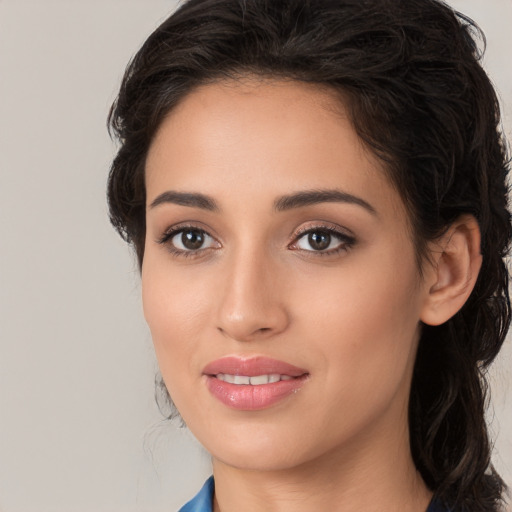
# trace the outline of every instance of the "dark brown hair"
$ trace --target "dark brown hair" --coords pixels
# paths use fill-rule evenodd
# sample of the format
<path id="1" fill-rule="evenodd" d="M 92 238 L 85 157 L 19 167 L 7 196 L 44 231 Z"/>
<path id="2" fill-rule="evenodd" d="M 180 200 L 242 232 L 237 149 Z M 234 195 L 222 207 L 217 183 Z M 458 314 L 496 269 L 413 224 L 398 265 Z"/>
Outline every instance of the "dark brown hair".
<path id="1" fill-rule="evenodd" d="M 411 449 L 417 468 L 438 499 L 458 511 L 497 511 L 505 486 L 490 464 L 490 447 L 484 415 L 486 396 L 485 372 L 501 348 L 510 320 L 508 274 L 504 261 L 511 237 L 506 181 L 509 164 L 501 135 L 498 103 L 492 85 L 479 63 L 481 56 L 477 41 L 484 37 L 472 21 L 437 0 L 190 0 L 184 4 L 151 35 L 129 65 L 108 122 L 121 144 L 110 171 L 108 195 L 112 223 L 126 240 L 134 245 L 140 266 L 144 256 L 145 220 L 144 165 L 149 146 L 164 117 L 195 87 L 209 82 L 246 75 L 295 80 L 326 86 L 341 93 L 357 133 L 373 152 L 386 163 L 390 180 L 395 184 L 409 210 L 420 262 L 425 255 L 425 243 L 439 236 L 459 216 L 468 212 L 478 220 L 482 237 L 483 264 L 476 286 L 464 307 L 449 321 L 438 327 L 423 326 L 413 379 L 409 409 Z"/>

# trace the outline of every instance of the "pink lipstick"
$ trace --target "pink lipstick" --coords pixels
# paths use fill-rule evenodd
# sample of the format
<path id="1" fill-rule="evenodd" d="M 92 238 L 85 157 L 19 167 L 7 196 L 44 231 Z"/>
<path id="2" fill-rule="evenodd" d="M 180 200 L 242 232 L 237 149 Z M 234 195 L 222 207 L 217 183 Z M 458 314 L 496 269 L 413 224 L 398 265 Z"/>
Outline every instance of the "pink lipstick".
<path id="1" fill-rule="evenodd" d="M 260 410 L 271 406 L 293 393 L 297 392 L 306 381 L 309 374 L 306 370 L 281 361 L 259 356 L 246 359 L 234 356 L 228 356 L 209 363 L 202 372 L 206 377 L 207 387 L 213 396 L 229 407 L 241 410 Z"/>

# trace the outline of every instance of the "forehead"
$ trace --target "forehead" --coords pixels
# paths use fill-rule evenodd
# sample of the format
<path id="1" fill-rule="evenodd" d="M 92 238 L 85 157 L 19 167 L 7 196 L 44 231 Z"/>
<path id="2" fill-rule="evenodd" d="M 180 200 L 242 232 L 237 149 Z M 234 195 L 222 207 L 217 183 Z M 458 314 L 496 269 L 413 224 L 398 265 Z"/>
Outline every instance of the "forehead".
<path id="1" fill-rule="evenodd" d="M 149 202 L 166 188 L 187 191 L 197 190 L 220 198 L 238 196 L 257 200 L 259 190 L 270 200 L 275 196 L 286 194 L 295 189 L 314 189 L 337 188 L 346 192 L 366 196 L 368 201 L 387 202 L 386 207 L 404 207 L 388 179 L 383 165 L 363 144 L 349 120 L 340 95 L 327 88 L 298 82 L 248 78 L 240 80 L 224 81 L 202 86 L 187 95 L 166 117 L 153 140 L 146 163 L 146 182 Z"/>

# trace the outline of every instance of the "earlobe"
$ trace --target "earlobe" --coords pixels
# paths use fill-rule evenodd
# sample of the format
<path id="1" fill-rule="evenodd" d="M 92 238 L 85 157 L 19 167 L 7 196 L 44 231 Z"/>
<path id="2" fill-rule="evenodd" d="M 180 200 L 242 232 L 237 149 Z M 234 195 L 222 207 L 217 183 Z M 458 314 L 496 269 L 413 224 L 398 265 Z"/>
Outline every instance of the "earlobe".
<path id="1" fill-rule="evenodd" d="M 476 219 L 471 215 L 463 215 L 457 219 L 441 237 L 432 244 L 431 251 L 431 266 L 425 276 L 426 282 L 426 295 L 420 318 L 426 325 L 439 325 L 447 321 L 460 310 L 470 295 L 475 285 L 482 262 L 482 257 L 480 251 L 480 231 Z"/>

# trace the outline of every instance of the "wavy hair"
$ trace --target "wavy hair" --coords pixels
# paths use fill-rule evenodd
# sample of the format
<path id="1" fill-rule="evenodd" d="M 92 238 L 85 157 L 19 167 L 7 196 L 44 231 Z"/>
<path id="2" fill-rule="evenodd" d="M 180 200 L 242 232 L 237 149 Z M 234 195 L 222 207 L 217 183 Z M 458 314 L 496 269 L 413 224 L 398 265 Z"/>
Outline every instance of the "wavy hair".
<path id="1" fill-rule="evenodd" d="M 483 263 L 479 277 L 469 300 L 455 316 L 441 326 L 423 326 L 412 383 L 409 409 L 410 441 L 413 459 L 426 484 L 454 511 L 498 511 L 506 487 L 490 463 L 491 448 L 484 416 L 486 401 L 486 371 L 502 346 L 510 321 L 507 268 L 504 259 L 508 251 L 511 234 L 506 181 L 509 165 L 505 142 L 501 134 L 499 107 L 494 89 L 480 64 L 485 38 L 473 21 L 436 0 L 189 0 L 153 32 L 129 64 L 109 117 L 109 128 L 121 145 L 110 170 L 108 193 L 111 220 L 118 232 L 134 246 L 140 266 L 144 256 L 145 220 L 144 166 L 148 149 L 161 122 L 185 95 L 202 84 L 249 75 L 319 84 L 339 93 L 358 135 L 385 164 L 386 171 L 409 210 L 420 271 L 426 255 L 426 243 L 440 236 L 455 219 L 468 212 L 477 219 L 481 232 Z"/>

